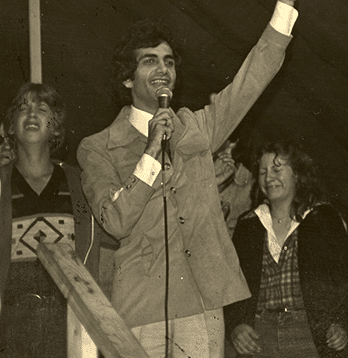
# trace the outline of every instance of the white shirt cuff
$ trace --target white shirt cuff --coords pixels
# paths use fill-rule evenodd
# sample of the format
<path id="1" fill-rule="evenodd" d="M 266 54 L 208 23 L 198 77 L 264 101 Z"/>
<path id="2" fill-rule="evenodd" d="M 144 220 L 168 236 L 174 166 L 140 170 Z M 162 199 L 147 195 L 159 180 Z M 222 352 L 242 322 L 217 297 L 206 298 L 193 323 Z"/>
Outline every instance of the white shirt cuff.
<path id="1" fill-rule="evenodd" d="M 290 36 L 293 27 L 298 16 L 298 11 L 291 6 L 280 1 L 278 1 L 275 8 L 270 24 L 275 30 L 283 34 L 283 35 Z"/>
<path id="2" fill-rule="evenodd" d="M 150 186 L 152 186 L 155 181 L 157 176 L 161 170 L 161 164 L 155 159 L 149 155 L 148 154 L 144 154 L 138 163 L 133 174 L 138 178 Z"/>

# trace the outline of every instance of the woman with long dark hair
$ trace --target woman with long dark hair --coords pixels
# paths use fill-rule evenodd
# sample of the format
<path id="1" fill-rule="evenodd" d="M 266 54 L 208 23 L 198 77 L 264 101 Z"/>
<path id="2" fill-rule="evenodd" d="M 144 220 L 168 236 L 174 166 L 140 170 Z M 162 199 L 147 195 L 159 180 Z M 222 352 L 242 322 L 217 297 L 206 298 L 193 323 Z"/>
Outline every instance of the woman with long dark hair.
<path id="1" fill-rule="evenodd" d="M 278 142 L 265 145 L 258 154 L 257 167 L 258 184 L 255 193 L 254 209 L 238 220 L 233 239 L 240 261 L 241 266 L 252 294 L 251 298 L 226 307 L 225 312 L 227 338 L 231 341 L 239 355 L 253 355 L 253 357 L 291 357 L 295 358 L 334 357 L 346 357 L 348 304 L 348 241 L 344 223 L 338 211 L 328 202 L 313 161 L 301 147 L 289 142 Z"/>

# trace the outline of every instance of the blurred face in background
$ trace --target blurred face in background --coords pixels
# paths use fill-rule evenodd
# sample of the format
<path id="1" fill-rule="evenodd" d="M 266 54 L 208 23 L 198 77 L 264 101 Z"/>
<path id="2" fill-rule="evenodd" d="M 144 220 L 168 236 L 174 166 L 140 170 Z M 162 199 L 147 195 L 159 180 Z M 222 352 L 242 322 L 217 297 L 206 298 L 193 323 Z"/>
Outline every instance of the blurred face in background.
<path id="1" fill-rule="evenodd" d="M 12 161 L 15 157 L 13 149 L 11 147 L 10 141 L 7 135 L 6 133 L 5 135 L 3 124 L 0 124 L 0 167 L 2 167 L 6 165 Z"/>

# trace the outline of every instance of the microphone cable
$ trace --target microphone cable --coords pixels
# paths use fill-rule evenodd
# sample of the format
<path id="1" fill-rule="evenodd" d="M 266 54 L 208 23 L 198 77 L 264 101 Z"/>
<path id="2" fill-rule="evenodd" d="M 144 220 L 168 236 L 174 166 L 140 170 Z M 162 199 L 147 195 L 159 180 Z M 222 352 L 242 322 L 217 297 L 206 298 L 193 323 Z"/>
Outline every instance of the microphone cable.
<path id="1" fill-rule="evenodd" d="M 169 255 L 168 232 L 168 227 L 167 204 L 166 190 L 165 183 L 165 156 L 166 148 L 168 143 L 166 134 L 164 134 L 161 144 L 162 154 L 162 186 L 163 194 L 164 214 L 165 254 L 166 261 L 165 284 L 165 300 L 164 304 L 165 318 L 165 358 L 169 358 L 169 325 L 168 312 L 169 290 Z M 166 87 L 161 87 L 156 91 L 156 95 L 158 100 L 159 108 L 169 108 L 169 102 L 172 97 L 172 93 L 170 89 Z"/>
<path id="2" fill-rule="evenodd" d="M 164 228 L 165 250 L 165 293 L 164 309 L 165 315 L 165 358 L 169 358 L 169 325 L 168 312 L 169 290 L 169 255 L 168 232 L 168 227 L 167 204 L 166 189 L 165 185 L 166 181 L 165 180 L 165 156 L 167 141 L 164 137 L 161 144 L 162 150 L 162 190 L 163 194 L 164 216 Z"/>

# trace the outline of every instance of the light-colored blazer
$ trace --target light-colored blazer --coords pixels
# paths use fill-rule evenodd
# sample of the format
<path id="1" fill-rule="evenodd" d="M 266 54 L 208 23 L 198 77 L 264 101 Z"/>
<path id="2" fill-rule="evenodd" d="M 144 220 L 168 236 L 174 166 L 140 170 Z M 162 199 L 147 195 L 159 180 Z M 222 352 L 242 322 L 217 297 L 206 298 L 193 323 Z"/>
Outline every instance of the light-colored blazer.
<path id="1" fill-rule="evenodd" d="M 182 317 L 204 312 L 203 307 L 207 310 L 218 308 L 233 302 L 249 297 L 250 293 L 240 268 L 238 258 L 227 231 L 222 212 L 216 183 L 212 153 L 218 149 L 236 127 L 279 69 L 283 61 L 285 49 L 291 38 L 283 35 L 268 26 L 257 44 L 248 56 L 232 83 L 216 96 L 213 103 L 194 113 L 186 108 L 180 109 L 174 119 L 175 130 L 170 141 L 173 160 L 165 174 L 167 193 L 170 268 L 169 286 L 169 318 Z M 121 247 L 115 254 L 115 271 L 112 303 L 131 328 L 164 320 L 165 267 L 163 203 L 160 173 L 152 188 L 132 174 L 146 147 L 147 138 L 135 129 L 129 122 L 130 107 L 124 107 L 110 127 L 83 140 L 79 146 L 77 155 L 82 171 L 82 184 L 84 192 L 95 216 L 107 231 L 121 241 Z M 114 202 L 111 194 L 123 188 L 118 198 Z"/>

